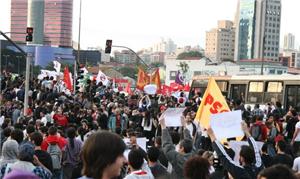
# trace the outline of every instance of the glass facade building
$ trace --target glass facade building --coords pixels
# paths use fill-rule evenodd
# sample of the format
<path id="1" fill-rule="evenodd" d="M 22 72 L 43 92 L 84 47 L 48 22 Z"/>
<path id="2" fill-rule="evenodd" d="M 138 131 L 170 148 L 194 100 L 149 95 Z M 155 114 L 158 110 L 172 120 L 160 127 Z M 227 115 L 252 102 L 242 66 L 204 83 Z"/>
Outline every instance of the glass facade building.
<path id="1" fill-rule="evenodd" d="M 255 17 L 256 1 L 254 0 L 241 0 L 240 3 L 240 11 L 239 26 L 238 43 L 239 41 L 238 48 L 238 58 L 241 59 L 249 59 L 253 58 L 254 50 L 254 46 L 255 26 Z"/>
<path id="2" fill-rule="evenodd" d="M 73 7 L 73 0 L 30 0 L 32 1 L 26 0 L 11 0 L 11 33 L 12 31 L 11 38 L 15 41 L 21 43 L 25 43 L 25 37 L 28 18 L 28 11 L 29 3 L 36 1 L 44 1 L 44 17 L 39 17 L 44 19 L 43 39 L 43 44 L 46 45 L 64 47 L 72 47 L 72 29 Z"/>

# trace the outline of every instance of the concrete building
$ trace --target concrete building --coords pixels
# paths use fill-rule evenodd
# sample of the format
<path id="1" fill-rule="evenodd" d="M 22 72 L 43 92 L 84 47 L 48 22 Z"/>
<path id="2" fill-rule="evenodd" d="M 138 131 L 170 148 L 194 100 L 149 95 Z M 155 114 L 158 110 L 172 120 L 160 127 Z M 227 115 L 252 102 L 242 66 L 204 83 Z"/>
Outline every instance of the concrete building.
<path id="1" fill-rule="evenodd" d="M 299 68 L 300 70 L 300 51 L 292 50 L 288 51 L 284 51 L 282 54 L 283 57 L 287 57 L 289 58 L 288 65 L 289 68 Z"/>
<path id="2" fill-rule="evenodd" d="M 219 61 L 232 61 L 234 58 L 234 49 L 235 31 L 233 27 L 233 22 L 231 21 L 224 20 L 222 21 L 218 21 L 218 27 L 206 32 L 206 41 L 205 56 L 211 59 L 213 59 Z"/>
<path id="3" fill-rule="evenodd" d="M 280 35 L 281 13 L 281 0 L 239 0 L 239 6 L 237 16 L 236 28 L 235 51 L 235 61 L 247 59 L 265 59 L 275 61 L 279 61 L 279 47 Z"/>
<path id="4" fill-rule="evenodd" d="M 166 54 L 170 54 L 175 52 L 177 48 L 177 46 L 172 39 L 169 38 L 166 42 L 163 38 L 162 38 L 160 42 L 158 43 L 153 45 L 152 50 L 154 52 L 165 52 Z"/>
<path id="5" fill-rule="evenodd" d="M 185 77 L 187 81 L 190 81 L 194 75 L 223 75 L 221 74 L 233 75 L 238 74 L 240 70 L 240 67 L 236 64 L 231 62 L 215 63 L 206 58 L 201 58 L 203 59 L 187 60 L 180 60 L 166 59 L 165 63 L 166 65 L 166 70 L 165 75 L 166 75 L 165 79 L 165 83 L 169 85 L 170 83 L 175 81 L 176 75 L 178 70 L 181 70 L 179 66 L 180 66 L 181 61 L 187 64 L 189 68 L 189 69 Z"/>
<path id="6" fill-rule="evenodd" d="M 29 25 L 34 27 L 33 43 L 40 44 L 63 47 L 72 47 L 72 29 L 73 7 L 73 0 L 11 0 L 11 39 L 19 43 L 25 43 L 26 29 Z M 27 24 L 27 21 L 31 23 Z"/>
<path id="7" fill-rule="evenodd" d="M 293 34 L 289 33 L 287 34 L 285 34 L 284 39 L 284 44 L 283 49 L 286 50 L 294 50 L 295 48 L 295 36 Z"/>
<path id="8" fill-rule="evenodd" d="M 136 63 L 136 55 L 128 50 L 122 50 L 121 52 L 119 51 L 114 51 L 114 57 L 116 62 L 126 64 L 131 64 Z"/>

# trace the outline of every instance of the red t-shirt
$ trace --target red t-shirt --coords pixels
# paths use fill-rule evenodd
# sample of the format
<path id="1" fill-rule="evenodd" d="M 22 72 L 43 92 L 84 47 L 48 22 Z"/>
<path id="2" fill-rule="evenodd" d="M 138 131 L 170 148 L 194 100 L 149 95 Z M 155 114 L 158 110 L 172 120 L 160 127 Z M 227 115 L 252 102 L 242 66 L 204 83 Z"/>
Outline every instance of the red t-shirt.
<path id="1" fill-rule="evenodd" d="M 55 114 L 53 117 L 54 121 L 59 125 L 65 127 L 67 126 L 68 122 L 68 121 L 67 117 L 61 114 Z"/>

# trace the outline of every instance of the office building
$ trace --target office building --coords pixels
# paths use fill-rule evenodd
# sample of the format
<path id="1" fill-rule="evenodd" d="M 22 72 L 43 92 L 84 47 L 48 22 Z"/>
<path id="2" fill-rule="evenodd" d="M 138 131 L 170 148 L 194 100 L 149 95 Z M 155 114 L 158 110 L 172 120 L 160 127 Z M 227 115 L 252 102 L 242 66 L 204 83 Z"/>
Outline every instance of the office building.
<path id="1" fill-rule="evenodd" d="M 222 21 L 218 21 L 218 27 L 206 32 L 206 41 L 205 56 L 211 59 L 218 61 L 232 61 L 234 58 L 234 49 L 235 31 L 233 27 L 233 22 L 231 21 L 224 20 Z"/>
<path id="2" fill-rule="evenodd" d="M 238 13 L 237 14 L 235 47 L 235 61 L 250 59 L 265 59 L 273 61 L 279 61 L 279 47 L 280 35 L 281 13 L 281 0 L 240 0 L 239 3 Z"/>
<path id="3" fill-rule="evenodd" d="M 289 33 L 287 34 L 285 34 L 284 39 L 284 44 L 283 49 L 286 50 L 294 50 L 295 48 L 295 36 L 293 34 Z"/>
<path id="4" fill-rule="evenodd" d="M 15 41 L 21 43 L 25 43 L 25 39 L 26 27 L 32 24 L 34 25 L 34 37 L 33 39 L 34 43 L 46 45 L 56 46 L 63 47 L 72 47 L 72 27 L 73 5 L 73 0 L 11 0 L 11 38 Z M 30 22 L 29 24 L 26 22 Z"/>

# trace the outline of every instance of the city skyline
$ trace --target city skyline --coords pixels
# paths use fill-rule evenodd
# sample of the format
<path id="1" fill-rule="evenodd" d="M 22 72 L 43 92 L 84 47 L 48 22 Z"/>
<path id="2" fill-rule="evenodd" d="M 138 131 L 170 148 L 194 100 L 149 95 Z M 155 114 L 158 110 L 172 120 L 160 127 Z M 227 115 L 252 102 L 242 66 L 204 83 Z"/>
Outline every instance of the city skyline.
<path id="1" fill-rule="evenodd" d="M 170 38 L 180 47 L 187 45 L 195 46 L 198 45 L 205 49 L 205 33 L 216 26 L 218 20 L 234 20 L 237 7 L 238 0 L 229 0 L 223 1 L 219 0 L 203 1 L 196 0 L 178 1 L 167 0 L 163 1 L 154 0 L 150 2 L 137 0 L 123 1 L 112 0 L 106 1 L 87 0 L 82 2 L 81 47 L 85 48 L 90 47 L 104 47 L 106 39 L 113 39 L 113 45 L 124 45 L 136 50 L 150 47 L 159 41 L 162 36 L 164 39 Z M 283 42 L 284 34 L 291 33 L 295 35 L 295 48 L 299 49 L 300 27 L 297 23 L 297 18 L 294 14 L 300 5 L 300 0 L 282 0 L 282 7 L 281 28 L 280 39 L 280 47 L 283 47 Z M 0 7 L 0 30 L 5 31 L 9 31 L 9 17 L 10 1 L 6 0 Z M 79 0 L 74 0 L 73 23 L 73 40 L 78 41 L 78 26 Z"/>

